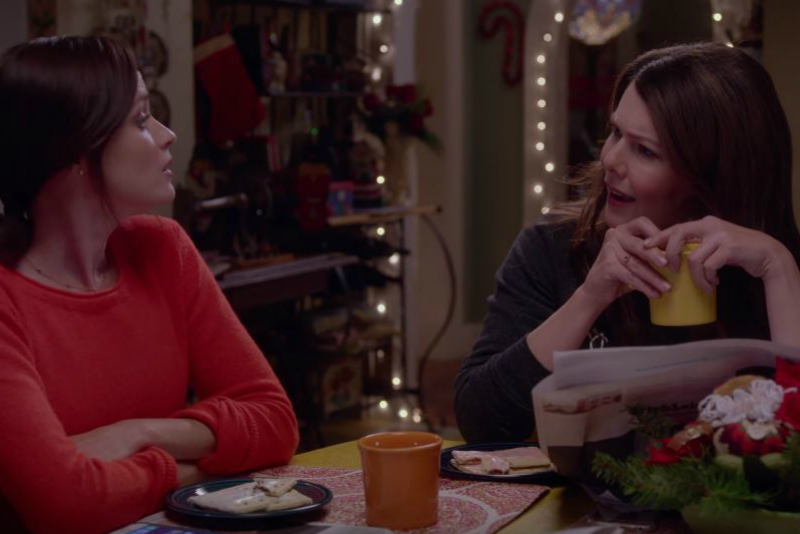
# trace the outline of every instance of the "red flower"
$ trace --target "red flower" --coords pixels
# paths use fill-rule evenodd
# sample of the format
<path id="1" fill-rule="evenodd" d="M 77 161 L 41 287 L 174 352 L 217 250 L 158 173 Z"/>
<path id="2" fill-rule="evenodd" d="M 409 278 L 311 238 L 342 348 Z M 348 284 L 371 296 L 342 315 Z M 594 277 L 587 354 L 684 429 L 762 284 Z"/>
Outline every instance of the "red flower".
<path id="1" fill-rule="evenodd" d="M 745 429 L 741 423 L 732 423 L 725 426 L 718 440 L 727 446 L 730 453 L 738 456 L 751 455 L 760 456 L 769 453 L 776 452 L 780 452 L 784 449 L 785 439 L 789 433 L 789 429 L 782 424 L 778 429 L 779 434 L 768 436 L 763 439 L 757 440 L 750 438 Z"/>
<path id="2" fill-rule="evenodd" d="M 776 360 L 776 372 L 774 381 L 785 388 L 795 387 L 799 392 L 785 393 L 782 404 L 774 417 L 793 426 L 795 429 L 800 430 L 800 363 L 793 362 L 779 357 Z"/>
<path id="3" fill-rule="evenodd" d="M 689 456 L 698 457 L 702 455 L 706 446 L 709 442 L 708 436 L 701 436 L 701 437 L 690 441 L 676 450 L 669 447 L 668 444 L 672 438 L 665 438 L 658 440 L 653 440 L 648 448 L 648 459 L 644 462 L 649 465 L 655 464 L 666 465 L 677 463 L 681 458 Z"/>
<path id="4" fill-rule="evenodd" d="M 366 110 L 371 111 L 375 110 L 381 105 L 381 101 L 376 95 L 371 93 L 368 93 L 363 96 L 363 103 Z"/>
<path id="5" fill-rule="evenodd" d="M 403 103 L 413 103 L 416 99 L 416 87 L 412 84 L 408 84 L 404 85 L 391 85 L 387 87 L 387 99 L 394 100 Z"/>
<path id="6" fill-rule="evenodd" d="M 423 103 L 423 115 L 424 117 L 428 117 L 432 115 L 434 111 L 432 104 L 430 100 L 431 99 L 425 99 Z"/>
<path id="7" fill-rule="evenodd" d="M 425 128 L 423 120 L 419 115 L 415 115 L 410 118 L 409 124 L 411 132 L 415 134 L 418 134 L 423 132 Z"/>

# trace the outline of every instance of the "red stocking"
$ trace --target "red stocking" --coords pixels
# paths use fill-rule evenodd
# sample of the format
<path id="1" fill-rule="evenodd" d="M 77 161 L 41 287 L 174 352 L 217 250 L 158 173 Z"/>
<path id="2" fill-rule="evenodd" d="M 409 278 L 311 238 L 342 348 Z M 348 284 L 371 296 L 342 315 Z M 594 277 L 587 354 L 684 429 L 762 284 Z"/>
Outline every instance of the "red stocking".
<path id="1" fill-rule="evenodd" d="M 265 110 L 247 73 L 240 55 L 230 35 L 224 34 L 211 39 L 196 47 L 194 51 L 194 59 L 197 75 L 210 99 L 211 105 L 211 118 L 208 135 L 213 143 L 218 144 L 237 139 L 252 131 L 265 117 Z"/>

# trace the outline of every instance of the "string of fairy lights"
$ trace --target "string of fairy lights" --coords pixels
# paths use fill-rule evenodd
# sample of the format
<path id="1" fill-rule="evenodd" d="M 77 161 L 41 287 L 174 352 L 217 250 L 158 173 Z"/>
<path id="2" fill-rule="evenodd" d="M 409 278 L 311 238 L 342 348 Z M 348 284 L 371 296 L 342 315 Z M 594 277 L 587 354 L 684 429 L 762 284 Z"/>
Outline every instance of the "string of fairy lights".
<path id="1" fill-rule="evenodd" d="M 531 188 L 533 195 L 539 199 L 541 215 L 549 213 L 553 199 L 546 185 L 552 178 L 557 169 L 555 161 L 555 151 L 550 148 L 548 137 L 552 138 L 548 131 L 548 120 L 552 113 L 552 103 L 548 102 L 548 96 L 551 91 L 548 82 L 548 72 L 554 72 L 548 61 L 548 56 L 551 52 L 556 38 L 563 31 L 561 27 L 566 18 L 564 11 L 556 9 L 552 17 L 552 23 L 540 36 L 539 49 L 532 64 L 534 71 L 532 75 L 535 82 L 536 94 L 534 111 L 532 117 L 535 127 L 536 137 L 533 145 L 538 157 L 536 163 L 535 176 Z"/>
<path id="2" fill-rule="evenodd" d="M 550 10 L 546 18 L 538 18 L 546 22 L 537 24 L 538 33 L 532 41 L 534 47 L 533 58 L 528 60 L 527 68 L 531 70 L 529 86 L 535 91 L 535 96 L 529 100 L 531 111 L 525 119 L 532 121 L 529 130 L 532 134 L 527 136 L 535 150 L 532 155 L 532 166 L 525 172 L 531 177 L 527 183 L 532 195 L 539 203 L 531 207 L 543 215 L 549 214 L 557 193 L 554 180 L 557 171 L 562 171 L 556 163 L 559 157 L 557 136 L 567 133 L 558 125 L 554 128 L 549 127 L 551 122 L 556 119 L 556 103 L 550 101 L 549 96 L 567 93 L 549 78 L 557 75 L 556 60 L 551 55 L 557 53 L 568 53 L 564 47 L 557 46 L 558 42 L 568 31 L 564 24 L 570 22 L 562 7 L 571 3 L 564 4 L 559 0 L 553 0 L 545 9 Z M 720 0 L 712 0 L 712 21 L 715 39 L 730 47 L 734 46 L 729 37 L 731 28 L 727 25 L 736 18 L 724 11 L 727 4 Z M 535 213 L 531 213 L 527 216 L 536 217 Z"/>
<path id="3" fill-rule="evenodd" d="M 372 26 L 370 34 L 372 40 L 377 42 L 378 58 L 372 66 L 369 75 L 373 83 L 377 85 L 384 85 L 388 80 L 385 74 L 394 58 L 394 43 L 391 37 L 393 28 L 387 22 L 386 13 L 373 13 L 367 17 Z M 423 422 L 423 414 L 420 409 L 406 405 L 404 400 L 398 403 L 391 402 L 388 398 L 384 397 L 379 399 L 376 405 L 379 411 L 387 414 L 396 409 L 396 416 L 402 420 L 409 420 L 418 424 Z M 374 309 L 381 316 L 387 316 L 390 312 L 390 305 L 387 299 L 379 295 L 374 300 Z M 391 388 L 397 392 L 404 387 L 402 376 L 398 369 L 394 367 L 391 378 Z M 400 254 L 394 252 L 386 261 L 389 269 L 396 274 L 400 268 L 401 260 Z M 372 236 L 381 239 L 388 238 L 388 228 L 383 225 L 376 225 L 370 231 Z M 375 359 L 379 364 L 385 362 L 387 355 L 386 350 L 379 348 L 374 351 Z M 390 4 L 394 15 L 403 8 L 404 0 L 392 0 Z M 385 176 L 380 175 L 375 178 L 378 185 L 383 185 L 387 182 Z"/>

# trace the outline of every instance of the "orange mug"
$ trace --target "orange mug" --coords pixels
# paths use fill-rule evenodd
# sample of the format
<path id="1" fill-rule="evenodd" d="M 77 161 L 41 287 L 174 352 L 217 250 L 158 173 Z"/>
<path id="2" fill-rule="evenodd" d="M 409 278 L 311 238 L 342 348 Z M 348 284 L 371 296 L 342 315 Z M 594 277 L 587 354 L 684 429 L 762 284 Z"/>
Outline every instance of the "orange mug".
<path id="1" fill-rule="evenodd" d="M 361 460 L 366 502 L 367 525 L 399 530 L 427 527 L 436 523 L 438 515 L 439 463 L 442 439 L 439 435 L 422 432 L 389 432 L 369 435 L 359 439 L 358 444 Z"/>

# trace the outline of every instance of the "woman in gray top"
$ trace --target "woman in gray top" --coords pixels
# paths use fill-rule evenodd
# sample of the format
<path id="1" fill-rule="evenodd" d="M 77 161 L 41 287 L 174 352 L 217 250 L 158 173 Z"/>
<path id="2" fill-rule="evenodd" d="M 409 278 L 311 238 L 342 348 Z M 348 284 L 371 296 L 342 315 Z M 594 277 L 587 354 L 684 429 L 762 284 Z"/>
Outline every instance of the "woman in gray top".
<path id="1" fill-rule="evenodd" d="M 713 337 L 755 337 L 800 346 L 800 239 L 791 205 L 792 150 L 789 126 L 771 80 L 763 66 L 740 50 L 717 44 L 694 44 L 648 51 L 631 63 L 619 77 L 613 96 L 610 130 L 599 161 L 585 168 L 581 180 L 582 200 L 561 206 L 556 215 L 522 231 L 499 271 L 482 332 L 456 378 L 456 413 L 461 432 L 469 442 L 524 440 L 535 430 L 530 389 L 553 369 L 553 351 L 581 348 L 595 335 L 616 346 L 674 343 Z M 703 327 L 667 328 L 651 325 L 646 300 L 663 294 L 671 288 L 652 266 L 678 268 L 681 250 L 685 242 L 700 243 L 687 259 L 693 278 L 707 292 L 718 286 L 719 321 Z"/>

